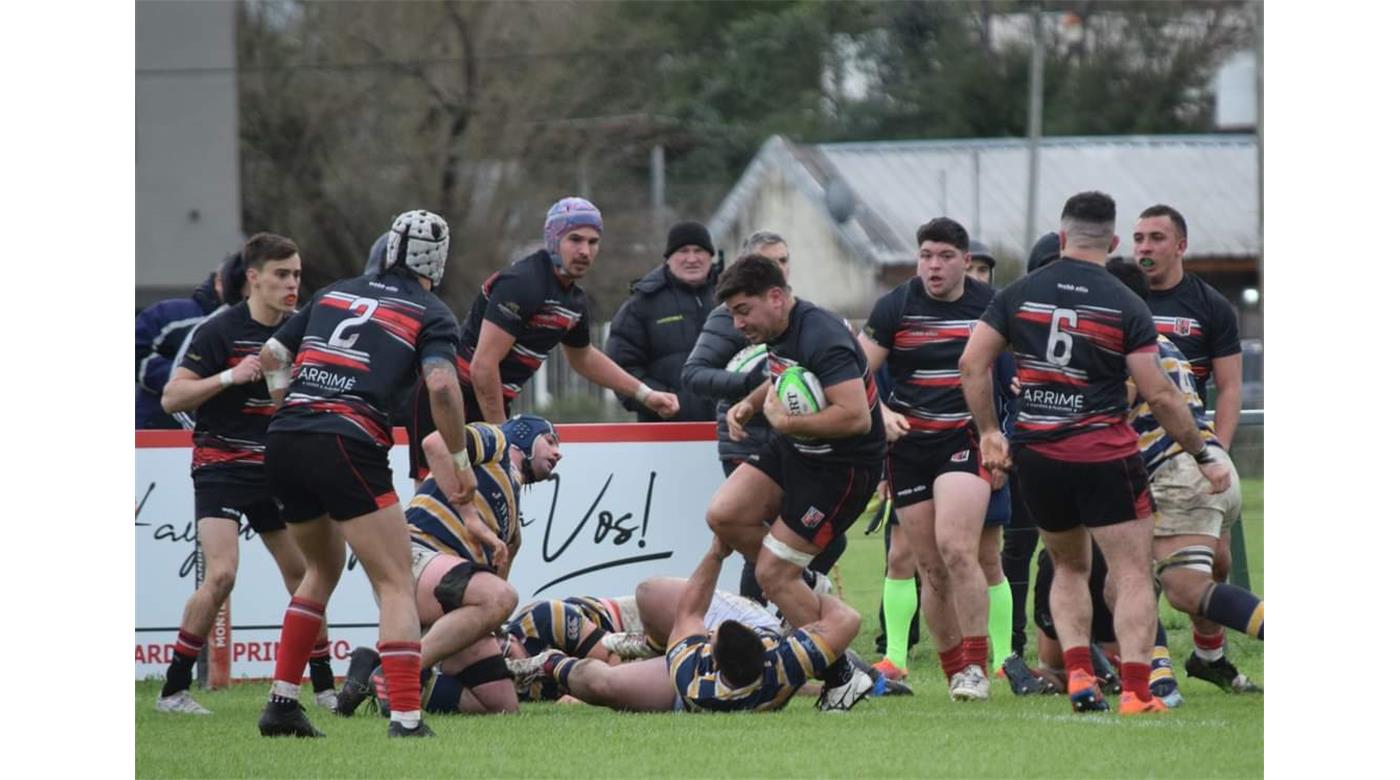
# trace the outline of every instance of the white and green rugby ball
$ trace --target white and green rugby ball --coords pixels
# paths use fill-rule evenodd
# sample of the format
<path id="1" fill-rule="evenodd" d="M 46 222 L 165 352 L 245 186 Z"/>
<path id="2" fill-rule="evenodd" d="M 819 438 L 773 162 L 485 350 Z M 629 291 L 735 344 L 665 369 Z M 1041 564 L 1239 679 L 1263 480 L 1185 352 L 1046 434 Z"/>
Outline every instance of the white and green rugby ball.
<path id="1" fill-rule="evenodd" d="M 816 413 L 826 407 L 826 401 L 823 388 L 816 376 L 801 366 L 791 366 L 780 375 L 775 390 L 780 401 L 790 415 L 798 416 Z"/>
<path id="2" fill-rule="evenodd" d="M 760 343 L 747 346 L 735 354 L 726 365 L 726 371 L 747 374 L 767 359 L 767 344 Z"/>

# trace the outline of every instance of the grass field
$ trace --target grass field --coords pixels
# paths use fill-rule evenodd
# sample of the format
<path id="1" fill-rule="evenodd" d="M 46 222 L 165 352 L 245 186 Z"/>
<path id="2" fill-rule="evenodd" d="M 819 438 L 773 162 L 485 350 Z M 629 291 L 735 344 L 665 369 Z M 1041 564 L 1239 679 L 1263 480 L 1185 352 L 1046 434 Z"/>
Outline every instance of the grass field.
<path id="1" fill-rule="evenodd" d="M 613 776 L 620 777 L 766 776 L 951 777 L 1257 777 L 1263 774 L 1263 698 L 1226 695 L 1206 683 L 1185 679 L 1180 665 L 1190 646 L 1189 626 L 1180 614 L 1163 612 L 1187 704 L 1161 717 L 1125 719 L 1112 715 L 1074 716 L 1063 697 L 1016 698 L 1002 683 L 995 684 L 990 703 L 956 705 L 949 700 L 934 657 L 925 642 L 911 651 L 913 697 L 873 699 L 844 716 L 815 712 L 811 699 L 798 699 L 783 712 L 757 715 L 622 714 L 578 705 L 530 704 L 512 717 L 431 717 L 436 740 L 390 742 L 383 737 L 387 722 L 369 714 L 346 720 L 315 711 L 311 718 L 329 737 L 321 740 L 260 739 L 255 724 L 267 692 L 267 683 L 250 683 L 198 696 L 216 714 L 202 718 L 160 714 L 152 709 L 160 683 L 142 682 L 135 685 L 136 769 L 137 777 L 499 777 Z M 867 617 L 855 649 L 872 659 L 882 572 L 880 540 L 856 533 L 840 566 L 845 598 Z M 1263 494 L 1260 480 L 1245 480 L 1245 520 L 1253 589 L 1263 594 Z M 1231 633 L 1231 658 L 1252 678 L 1263 683 L 1263 643 Z"/>

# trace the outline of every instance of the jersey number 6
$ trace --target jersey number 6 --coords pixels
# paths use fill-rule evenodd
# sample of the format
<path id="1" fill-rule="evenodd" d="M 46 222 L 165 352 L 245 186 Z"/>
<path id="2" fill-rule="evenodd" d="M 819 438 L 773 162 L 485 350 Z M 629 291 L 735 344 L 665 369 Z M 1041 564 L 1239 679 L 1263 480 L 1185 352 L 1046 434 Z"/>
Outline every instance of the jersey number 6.
<path id="1" fill-rule="evenodd" d="M 1073 340 L 1071 334 L 1060 330 L 1061 324 L 1066 322 L 1070 328 L 1077 327 L 1077 312 L 1072 309 L 1055 308 L 1052 313 L 1046 351 L 1046 358 L 1048 362 L 1062 367 L 1070 365 Z"/>
<path id="2" fill-rule="evenodd" d="M 352 312 L 363 307 L 363 312 L 358 315 L 345 320 L 338 324 L 327 341 L 328 346 L 345 349 L 352 349 L 358 338 L 358 334 L 346 336 L 346 331 L 369 320 L 379 305 L 379 301 L 375 299 L 363 298 L 355 298 L 347 308 Z"/>

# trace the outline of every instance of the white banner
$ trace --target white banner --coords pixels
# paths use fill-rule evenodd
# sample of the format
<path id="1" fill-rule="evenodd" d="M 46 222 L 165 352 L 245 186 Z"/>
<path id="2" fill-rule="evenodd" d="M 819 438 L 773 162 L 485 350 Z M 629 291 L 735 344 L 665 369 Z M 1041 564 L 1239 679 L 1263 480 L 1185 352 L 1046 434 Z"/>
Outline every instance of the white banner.
<path id="1" fill-rule="evenodd" d="M 703 515 L 710 498 L 724 477 L 717 458 L 713 423 L 560 426 L 564 457 L 557 470 L 558 480 L 526 488 L 522 497 L 523 544 L 510 576 L 523 604 L 537 598 L 577 595 L 616 596 L 630 593 L 639 581 L 653 575 L 688 576 L 711 540 Z M 137 432 L 135 500 L 149 493 L 136 518 L 136 581 L 135 663 L 137 679 L 165 674 L 186 600 L 194 590 L 195 527 L 188 438 L 183 432 Z M 230 643 L 233 677 L 270 678 L 288 594 L 273 560 L 244 522 L 237 581 L 230 600 L 231 632 L 214 629 L 208 644 Z M 378 615 L 368 580 L 352 557 L 327 610 L 335 673 L 344 674 L 351 648 L 376 643 Z M 397 491 L 403 504 L 412 496 L 407 447 L 397 444 L 389 454 Z M 737 591 L 741 561 L 736 555 L 726 564 L 720 587 Z"/>

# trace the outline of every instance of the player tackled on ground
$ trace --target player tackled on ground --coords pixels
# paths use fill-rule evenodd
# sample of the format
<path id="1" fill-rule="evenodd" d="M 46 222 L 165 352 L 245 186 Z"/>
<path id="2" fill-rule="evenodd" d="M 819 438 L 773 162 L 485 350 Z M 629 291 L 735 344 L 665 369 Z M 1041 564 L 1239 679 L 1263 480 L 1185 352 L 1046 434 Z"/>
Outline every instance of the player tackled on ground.
<path id="1" fill-rule="evenodd" d="M 191 473 L 195 487 L 195 511 L 198 537 L 206 565 L 204 581 L 186 603 L 174 654 L 157 706 L 157 711 L 210 714 L 190 696 L 191 670 L 220 608 L 233 589 L 238 565 L 238 537 L 240 518 L 245 516 L 274 559 L 289 593 L 294 593 L 305 572 L 306 562 L 287 530 L 268 484 L 264 463 L 268 424 L 273 408 L 256 355 L 296 305 L 302 265 L 296 244 L 282 236 L 260 232 L 249 239 L 242 250 L 249 298 L 216 314 L 196 328 L 176 370 L 164 388 L 161 403 L 167 413 L 197 410 Z M 311 676 L 318 704 L 329 707 L 335 700 L 328 638 L 323 624 L 311 653 Z"/>
<path id="2" fill-rule="evenodd" d="M 1089 649 L 1089 603 L 1090 537 L 1098 543 L 1108 564 L 1110 600 L 1123 660 L 1122 715 L 1166 710 L 1149 689 L 1149 663 L 1157 612 L 1151 577 L 1152 510 L 1145 468 L 1127 417 L 1126 379 L 1130 376 L 1169 434 L 1192 454 L 1217 493 L 1229 485 L 1230 471 L 1205 444 L 1180 394 L 1161 372 L 1152 320 L 1148 307 L 1102 267 L 1116 244 L 1114 201 L 1102 192 L 1084 192 L 1069 198 L 1061 214 L 1061 259 L 999 291 L 974 332 L 959 366 L 965 394 L 981 437 L 982 458 L 987 467 L 1008 470 L 1014 458 L 996 424 L 989 370 L 997 354 L 1010 345 L 1017 362 L 1022 404 L 1013 430 L 1015 474 L 1057 570 L 1049 597 L 1055 625 L 1063 645 L 1070 698 L 1076 711 L 1107 709 L 1094 677 Z"/>
<path id="3" fill-rule="evenodd" d="M 457 341 L 457 326 L 448 308 L 430 292 L 441 280 L 448 254 L 448 227 L 441 217 L 423 210 L 401 213 L 392 224 L 383 273 L 337 281 L 315 293 L 309 305 L 288 320 L 261 350 L 261 361 L 274 401 L 282 402 L 268 428 L 267 475 L 298 545 L 307 559 L 307 572 L 285 613 L 271 692 L 258 726 L 263 735 L 323 736 L 309 721 L 297 701 L 302 673 L 330 598 L 344 569 L 347 541 L 369 578 L 380 604 L 380 652 L 388 678 L 392 703 L 389 736 L 432 736 L 421 718 L 419 698 L 420 645 L 407 524 L 394 488 L 387 455 L 393 441 L 388 415 L 392 398 L 412 384 L 420 369 L 432 398 L 432 411 L 462 486 L 471 485 L 460 391 L 453 365 Z M 469 495 L 447 495 L 450 502 L 466 504 Z"/>
<path id="4" fill-rule="evenodd" d="M 735 326 L 752 343 L 768 344 L 769 379 L 728 410 L 729 436 L 742 439 L 746 422 L 760 406 L 775 433 L 760 460 L 741 464 L 712 497 L 706 522 L 726 544 L 756 562 L 756 573 L 763 591 L 791 625 L 802 626 L 817 621 L 821 602 L 802 575 L 815 556 L 854 523 L 876 489 L 881 476 L 886 441 L 874 381 L 854 335 L 842 318 L 792 295 L 779 265 L 760 255 L 746 255 L 721 275 L 716 294 L 732 312 Z M 823 709 L 846 710 L 864 697 L 874 683 L 866 673 L 855 671 L 842 654 L 824 671 Z M 813 414 L 790 415 L 773 390 L 784 370 L 799 365 L 820 383 L 826 406 Z"/>

